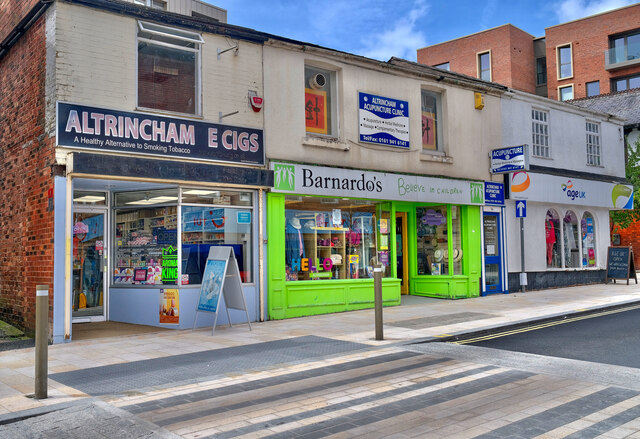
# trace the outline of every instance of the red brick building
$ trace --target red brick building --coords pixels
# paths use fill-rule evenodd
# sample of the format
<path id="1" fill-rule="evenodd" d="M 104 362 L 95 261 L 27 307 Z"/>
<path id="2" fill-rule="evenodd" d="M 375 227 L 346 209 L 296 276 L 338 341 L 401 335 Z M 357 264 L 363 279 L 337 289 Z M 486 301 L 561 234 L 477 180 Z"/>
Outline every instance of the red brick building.
<path id="1" fill-rule="evenodd" d="M 422 64 L 438 67 L 505 85 L 509 87 L 529 92 L 535 93 L 534 37 L 529 34 L 510 24 L 505 25 L 418 50 L 417 61 Z"/>
<path id="2" fill-rule="evenodd" d="M 0 249 L 0 319 L 31 330 L 35 315 L 35 289 L 38 284 L 49 285 L 52 295 L 53 263 L 53 212 L 49 204 L 50 190 L 53 186 L 52 166 L 55 162 L 54 140 L 45 135 L 44 125 L 45 113 L 45 20 L 42 14 L 48 5 L 35 1 L 15 1 L 3 0 L 0 4 L 0 103 L 0 137 L 2 144 L 0 155 L 0 188 Z"/>
<path id="3" fill-rule="evenodd" d="M 560 100 L 575 99 L 631 89 L 640 87 L 640 3 L 630 6 L 546 28 L 545 36 L 537 39 L 509 24 L 417 50 L 418 63 L 446 67 L 447 62 L 450 70 L 476 77 L 487 79 L 510 87 Z M 482 63 L 488 60 L 489 64 L 483 68 Z"/>

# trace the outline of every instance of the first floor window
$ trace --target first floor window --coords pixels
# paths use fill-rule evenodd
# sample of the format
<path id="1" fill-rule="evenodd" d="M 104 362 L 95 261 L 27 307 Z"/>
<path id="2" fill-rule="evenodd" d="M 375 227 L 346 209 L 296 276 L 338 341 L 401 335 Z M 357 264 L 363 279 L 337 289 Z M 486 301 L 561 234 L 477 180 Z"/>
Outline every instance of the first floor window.
<path id="1" fill-rule="evenodd" d="M 304 107 L 306 132 L 311 133 L 332 136 L 337 136 L 336 83 L 336 74 L 332 71 L 312 66 L 305 66 L 305 75 L 304 79 L 305 89 L 305 98 Z"/>
<path id="2" fill-rule="evenodd" d="M 587 157 L 587 164 L 593 166 L 600 166 L 601 162 L 600 129 L 600 125 L 597 123 L 586 121 L 586 135 Z"/>
<path id="3" fill-rule="evenodd" d="M 536 109 L 532 109 L 532 155 L 539 157 L 550 158 L 549 132 L 548 121 L 548 112 Z"/>
<path id="4" fill-rule="evenodd" d="M 285 201 L 285 268 L 287 281 L 372 278 L 374 265 L 378 262 L 384 266 L 384 276 L 390 276 L 390 216 L 388 210 L 383 209 L 383 203 L 365 200 L 350 200 L 326 198 L 286 196 Z"/>
<path id="5" fill-rule="evenodd" d="M 446 62 L 444 63 L 438 64 L 433 66 L 433 67 L 445 70 L 450 71 L 450 62 Z"/>
<path id="6" fill-rule="evenodd" d="M 422 147 L 424 152 L 437 151 L 443 150 L 442 133 L 442 128 L 440 120 L 440 116 L 442 113 L 442 94 L 440 93 L 428 90 L 421 90 L 421 97 L 422 123 Z"/>
<path id="7" fill-rule="evenodd" d="M 200 46 L 204 41 L 199 34 L 145 22 L 139 22 L 138 39 L 138 106 L 152 109 L 191 114 L 200 114 L 200 93 L 199 89 L 200 61 Z"/>

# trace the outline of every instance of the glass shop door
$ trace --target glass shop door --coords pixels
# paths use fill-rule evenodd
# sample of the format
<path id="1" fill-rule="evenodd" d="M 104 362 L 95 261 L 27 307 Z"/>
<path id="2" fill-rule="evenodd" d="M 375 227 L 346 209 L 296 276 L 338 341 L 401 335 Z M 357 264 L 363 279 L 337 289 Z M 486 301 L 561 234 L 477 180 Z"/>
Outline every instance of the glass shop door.
<path id="1" fill-rule="evenodd" d="M 484 258 L 484 272 L 486 288 L 485 289 L 485 294 L 496 293 L 500 293 L 504 292 L 502 281 L 502 260 L 501 249 L 502 247 L 500 237 L 500 213 L 484 212 L 483 217 L 484 245 L 483 244 Z"/>
<path id="2" fill-rule="evenodd" d="M 107 287 L 107 265 L 106 210 L 99 210 L 95 209 L 83 210 L 76 208 L 73 214 L 73 246 L 72 250 L 73 268 L 72 291 L 73 305 L 72 319 L 74 323 L 105 320 L 105 306 Z"/>

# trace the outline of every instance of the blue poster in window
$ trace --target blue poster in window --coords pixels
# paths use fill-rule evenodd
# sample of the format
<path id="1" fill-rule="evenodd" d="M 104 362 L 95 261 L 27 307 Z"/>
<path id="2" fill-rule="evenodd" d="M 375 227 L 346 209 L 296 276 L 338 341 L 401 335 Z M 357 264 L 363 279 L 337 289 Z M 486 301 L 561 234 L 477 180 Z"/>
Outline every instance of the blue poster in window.
<path id="1" fill-rule="evenodd" d="M 251 224 L 251 212 L 249 211 L 238 211 L 237 214 L 237 223 L 240 224 Z"/>
<path id="2" fill-rule="evenodd" d="M 200 311 L 217 312 L 220 296 L 222 292 L 223 284 L 225 276 L 227 261 L 223 260 L 214 260 L 208 259 L 206 265 L 202 282 L 200 295 L 197 309 Z"/>
<path id="3" fill-rule="evenodd" d="M 409 111 L 408 102 L 391 98 L 385 97 L 359 92 L 359 141 L 364 142 L 399 147 L 406 149 L 410 147 L 409 138 Z"/>

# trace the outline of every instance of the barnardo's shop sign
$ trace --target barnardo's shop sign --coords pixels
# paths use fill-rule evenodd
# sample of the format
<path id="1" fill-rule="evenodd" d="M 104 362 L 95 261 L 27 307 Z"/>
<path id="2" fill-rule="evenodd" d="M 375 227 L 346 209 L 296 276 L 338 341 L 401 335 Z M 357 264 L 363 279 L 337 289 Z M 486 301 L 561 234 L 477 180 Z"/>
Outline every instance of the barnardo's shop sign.
<path id="1" fill-rule="evenodd" d="M 57 145 L 67 147 L 188 159 L 195 159 L 260 165 L 264 164 L 263 130 L 238 127 L 191 120 L 140 113 L 136 113 L 58 102 L 57 109 Z"/>
<path id="2" fill-rule="evenodd" d="M 400 100 L 359 92 L 359 141 L 364 142 L 397 147 L 409 148 L 409 113 L 408 102 Z"/>
<path id="3" fill-rule="evenodd" d="M 273 192 L 287 193 L 303 195 L 320 195 L 330 197 L 342 197 L 423 202 L 438 202 L 455 204 L 480 205 L 484 204 L 484 183 L 465 180 L 458 180 L 377 172 L 286 163 L 271 162 L 270 166 L 274 173 L 274 185 Z"/>

